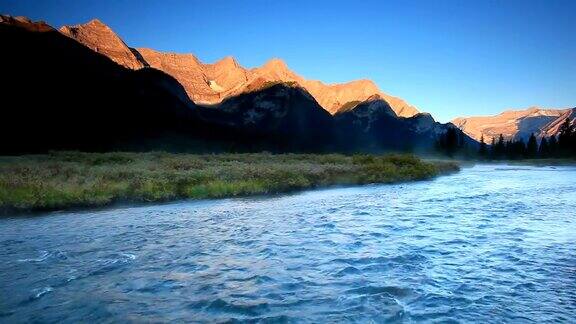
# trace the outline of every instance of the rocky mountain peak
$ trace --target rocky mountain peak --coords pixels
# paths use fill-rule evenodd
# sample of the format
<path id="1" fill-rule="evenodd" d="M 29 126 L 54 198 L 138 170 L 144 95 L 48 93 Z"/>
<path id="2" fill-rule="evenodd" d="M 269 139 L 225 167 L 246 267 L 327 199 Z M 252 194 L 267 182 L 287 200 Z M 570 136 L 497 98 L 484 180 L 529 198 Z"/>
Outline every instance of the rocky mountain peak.
<path id="1" fill-rule="evenodd" d="M 139 59 L 121 39 L 112 29 L 96 18 L 87 23 L 71 26 L 63 26 L 60 30 L 61 33 L 76 40 L 95 51 L 108 57 L 115 62 L 130 69 L 139 69 L 147 65 Z"/>
<path id="2" fill-rule="evenodd" d="M 352 86 L 359 87 L 368 88 L 372 90 L 374 89 L 378 89 L 377 85 L 371 80 L 367 79 L 360 79 L 358 80 L 354 80 L 347 83 L 348 86 Z"/>
<path id="3" fill-rule="evenodd" d="M 213 64 L 204 64 L 204 74 L 209 81 L 212 89 L 215 91 L 220 93 L 219 100 L 224 99 L 222 98 L 241 92 L 242 85 L 245 85 L 248 80 L 247 70 L 242 67 L 232 56 L 227 56 Z"/>
<path id="4" fill-rule="evenodd" d="M 217 66 L 221 68 L 237 68 L 241 66 L 239 64 L 234 57 L 230 56 L 226 56 L 212 65 Z"/>
<path id="5" fill-rule="evenodd" d="M 284 61 L 278 58 L 273 58 L 269 60 L 260 68 L 268 70 L 281 71 L 289 71 L 288 67 Z"/>
<path id="6" fill-rule="evenodd" d="M 91 20 L 87 23 L 84 25 L 95 26 L 97 28 L 102 28 L 111 29 L 108 26 L 98 19 L 96 18 Z"/>
<path id="7" fill-rule="evenodd" d="M 252 74 L 265 78 L 271 81 L 296 81 L 302 78 L 297 75 L 291 71 L 283 60 L 277 58 L 273 58 L 268 61 L 260 67 L 251 70 Z"/>

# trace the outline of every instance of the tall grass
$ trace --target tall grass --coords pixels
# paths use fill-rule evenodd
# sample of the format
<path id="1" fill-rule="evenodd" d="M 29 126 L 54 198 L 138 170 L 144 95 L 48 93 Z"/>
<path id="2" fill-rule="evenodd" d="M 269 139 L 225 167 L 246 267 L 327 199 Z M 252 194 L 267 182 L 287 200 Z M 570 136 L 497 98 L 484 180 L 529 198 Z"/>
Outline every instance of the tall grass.
<path id="1" fill-rule="evenodd" d="M 458 166 L 452 163 L 425 162 L 412 155 L 360 156 L 297 154 L 209 154 L 205 155 L 175 154 L 161 152 L 141 153 L 99 153 L 56 152 L 46 155 L 32 155 L 16 157 L 0 157 L 0 213 L 8 213 L 32 210 L 49 210 L 89 206 L 101 206 L 120 201 L 139 202 L 162 201 L 184 198 L 202 199 L 285 192 L 298 189 L 343 184 L 387 183 L 431 178 L 443 172 L 457 170 Z"/>

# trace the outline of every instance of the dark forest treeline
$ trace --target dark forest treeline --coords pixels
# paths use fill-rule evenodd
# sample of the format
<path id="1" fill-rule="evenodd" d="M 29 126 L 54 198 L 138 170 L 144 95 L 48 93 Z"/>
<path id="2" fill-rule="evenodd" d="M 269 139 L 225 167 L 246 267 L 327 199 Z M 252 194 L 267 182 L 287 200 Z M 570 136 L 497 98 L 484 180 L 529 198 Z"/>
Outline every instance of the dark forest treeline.
<path id="1" fill-rule="evenodd" d="M 498 139 L 493 138 L 490 146 L 486 143 L 484 137 L 481 138 L 478 156 L 481 159 L 499 160 L 510 159 L 528 159 L 551 158 L 571 158 L 576 157 L 576 129 L 574 125 L 571 125 L 568 118 L 563 123 L 557 136 L 542 137 L 539 141 L 533 133 L 526 143 L 521 139 L 517 140 L 505 140 L 501 133 Z"/>
<path id="2" fill-rule="evenodd" d="M 467 145 L 463 133 L 455 128 L 451 128 L 439 137 L 436 143 L 436 147 L 437 151 L 450 157 L 469 159 L 496 160 L 531 159 L 556 158 L 576 158 L 576 125 L 571 125 L 570 120 L 566 118 L 560 128 L 558 135 L 539 139 L 532 133 L 527 142 L 521 139 L 515 140 L 510 139 L 506 140 L 502 134 L 497 138 L 492 138 L 491 142 L 487 143 L 484 137 L 481 138 L 479 145 Z"/>
<path id="3" fill-rule="evenodd" d="M 436 150 L 450 157 L 461 156 L 465 156 L 469 157 L 473 151 L 467 145 L 463 134 L 465 133 L 454 127 L 450 127 L 445 133 L 439 136 L 436 142 Z"/>

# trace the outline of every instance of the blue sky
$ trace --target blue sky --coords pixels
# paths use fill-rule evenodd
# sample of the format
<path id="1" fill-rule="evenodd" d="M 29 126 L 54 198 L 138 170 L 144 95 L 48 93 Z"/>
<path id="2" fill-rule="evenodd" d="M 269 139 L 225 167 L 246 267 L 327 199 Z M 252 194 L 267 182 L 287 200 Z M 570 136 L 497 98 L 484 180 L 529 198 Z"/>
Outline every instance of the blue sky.
<path id="1" fill-rule="evenodd" d="M 383 91 L 402 98 L 444 122 L 458 116 L 494 114 L 509 108 L 522 108 L 530 106 L 561 107 L 576 107 L 576 0 L 495 0 L 313 1 L 187 1 L 183 0 L 151 1 L 55 1 L 1 0 L 0 12 L 13 15 L 24 15 L 36 20 L 44 20 L 56 27 L 66 24 L 82 23 L 97 17 L 115 30 L 131 47 L 152 47 L 157 50 L 195 53 L 202 61 L 211 62 L 228 55 L 234 56 L 243 66 L 254 67 L 273 57 L 283 58 L 290 68 L 305 77 L 331 83 L 367 78 L 376 82 Z"/>

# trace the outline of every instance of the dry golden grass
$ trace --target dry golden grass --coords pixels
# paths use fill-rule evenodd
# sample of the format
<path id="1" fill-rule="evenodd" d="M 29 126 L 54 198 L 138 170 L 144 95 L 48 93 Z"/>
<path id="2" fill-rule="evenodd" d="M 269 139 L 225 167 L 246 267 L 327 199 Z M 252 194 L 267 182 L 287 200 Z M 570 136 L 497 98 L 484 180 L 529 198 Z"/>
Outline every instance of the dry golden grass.
<path id="1" fill-rule="evenodd" d="M 412 155 L 361 156 L 298 154 L 212 154 L 202 155 L 155 152 L 147 153 L 95 153 L 57 152 L 46 155 L 33 155 L 14 157 L 0 157 L 0 211 L 5 214 L 22 211 L 63 209 L 77 207 L 101 206 L 120 201 L 133 202 L 163 201 L 186 198 L 203 199 L 285 192 L 298 189 L 335 185 L 345 185 L 375 183 L 386 183 L 427 179 L 444 172 L 457 170 L 459 166 L 450 162 L 425 162 Z"/>

